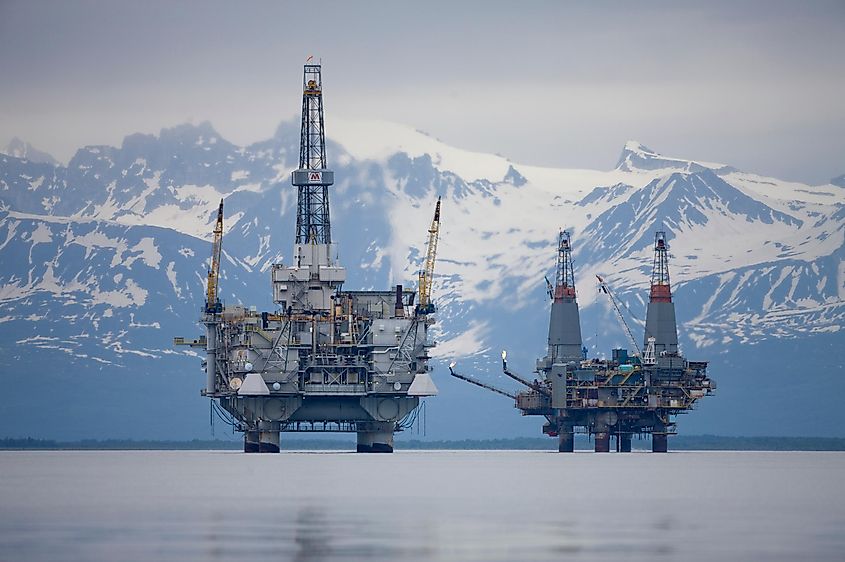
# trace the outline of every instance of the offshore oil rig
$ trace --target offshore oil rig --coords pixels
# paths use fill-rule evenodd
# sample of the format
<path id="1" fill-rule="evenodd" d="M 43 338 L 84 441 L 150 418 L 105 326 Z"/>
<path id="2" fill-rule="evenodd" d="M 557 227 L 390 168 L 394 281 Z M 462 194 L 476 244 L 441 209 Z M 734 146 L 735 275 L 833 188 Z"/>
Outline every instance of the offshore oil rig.
<path id="1" fill-rule="evenodd" d="M 630 356 L 627 349 L 612 349 L 612 360 L 587 359 L 587 351 L 582 345 L 579 312 L 576 296 L 570 234 L 564 230 L 558 237 L 555 283 L 546 282 L 551 304 L 547 355 L 537 361 L 535 372 L 541 376 L 531 381 L 508 369 L 506 352 L 502 352 L 502 367 L 505 374 L 527 388 L 521 392 L 512 393 L 455 371 L 453 362 L 449 367 L 452 376 L 512 398 L 523 415 L 545 416 L 544 434 L 559 438 L 559 452 L 574 452 L 574 433 L 581 432 L 594 436 L 595 452 L 609 452 L 612 435 L 618 452 L 631 452 L 633 435 L 651 435 L 653 452 L 668 452 L 668 435 L 676 433 L 675 416 L 689 411 L 699 399 L 715 390 L 717 384 L 707 376 L 707 361 L 687 361 L 679 352 L 675 311 L 671 292 L 668 264 L 668 248 L 665 232 L 659 230 L 655 236 L 652 278 L 645 328 L 643 352 L 637 343 L 607 283 L 598 275 L 600 290 L 608 296 L 635 351 Z"/>
<path id="2" fill-rule="evenodd" d="M 176 337 L 173 343 L 205 349 L 206 388 L 201 393 L 212 400 L 212 407 L 224 409 L 236 430 L 244 432 L 244 452 L 280 452 L 280 432 L 357 432 L 357 452 L 393 452 L 394 433 L 412 424 L 422 397 L 437 395 L 437 389 L 429 373 L 427 330 L 434 320 L 431 293 L 440 219 L 440 202 L 438 198 L 428 237 L 425 265 L 419 274 L 418 292 L 398 286 L 387 291 L 351 291 L 342 289 L 347 273 L 337 260 L 330 227 L 329 190 L 335 179 L 326 161 L 321 69 L 319 64 L 304 65 L 299 167 L 292 172 L 292 183 L 297 189 L 296 235 L 292 263 L 272 265 L 271 282 L 276 312 L 258 312 L 254 307 L 224 306 L 217 294 L 223 230 L 223 204 L 221 200 L 215 225 L 206 299 L 200 320 L 206 335 L 191 341 Z"/>

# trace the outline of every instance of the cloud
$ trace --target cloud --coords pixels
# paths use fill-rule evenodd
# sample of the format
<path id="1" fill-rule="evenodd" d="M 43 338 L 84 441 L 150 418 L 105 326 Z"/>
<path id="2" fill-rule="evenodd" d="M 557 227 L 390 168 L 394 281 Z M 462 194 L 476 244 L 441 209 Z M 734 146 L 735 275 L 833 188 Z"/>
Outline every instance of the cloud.
<path id="1" fill-rule="evenodd" d="M 671 152 L 731 163 L 743 169 L 818 183 L 843 172 L 840 154 L 845 153 L 845 112 L 838 100 L 845 98 L 845 39 L 839 27 L 845 13 L 843 3 L 800 4 L 763 2 L 718 2 L 697 6 L 656 3 L 638 7 L 623 3 L 583 4 L 441 3 L 381 5 L 368 10 L 342 3 L 293 4 L 255 3 L 248 9 L 229 3 L 104 4 L 95 3 L 52 4 L 49 11 L 28 3 L 6 3 L 0 10 L 0 71 L 4 75 L 0 130 L 10 138 L 17 135 L 67 161 L 81 144 L 118 144 L 126 133 L 149 132 L 188 120 L 211 120 L 223 135 L 242 145 L 269 136 L 279 121 L 298 112 L 300 63 L 311 53 L 324 61 L 327 111 L 353 118 L 375 118 L 409 124 L 466 149 L 497 152 L 521 162 L 554 166 L 608 168 L 625 139 L 638 138 Z M 314 13 L 320 14 L 319 24 L 308 24 Z"/>

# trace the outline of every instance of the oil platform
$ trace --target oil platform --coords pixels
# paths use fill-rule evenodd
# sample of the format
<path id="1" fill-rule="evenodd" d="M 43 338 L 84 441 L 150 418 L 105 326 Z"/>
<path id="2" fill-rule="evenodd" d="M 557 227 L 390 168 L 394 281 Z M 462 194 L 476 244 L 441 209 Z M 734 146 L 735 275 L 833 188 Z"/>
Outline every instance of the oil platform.
<path id="1" fill-rule="evenodd" d="M 581 432 L 594 436 L 595 452 L 609 452 L 612 435 L 618 452 L 631 452 L 633 435 L 651 435 L 653 452 L 668 452 L 668 435 L 676 433 L 675 416 L 689 411 L 699 399 L 714 392 L 717 384 L 707 376 L 707 361 L 687 361 L 679 352 L 674 304 L 672 300 L 668 264 L 668 248 L 665 232 L 659 231 L 655 234 L 653 268 L 645 328 L 643 352 L 637 343 L 607 283 L 597 275 L 600 290 L 608 296 L 635 351 L 630 356 L 627 349 L 612 349 L 612 360 L 587 359 L 587 351 L 582 345 L 579 312 L 576 298 L 570 234 L 564 230 L 558 237 L 555 283 L 546 282 L 551 304 L 547 355 L 537 361 L 535 372 L 540 376 L 531 382 L 508 368 L 506 351 L 502 353 L 502 367 L 505 374 L 525 387 L 522 392 L 512 393 L 455 371 L 454 363 L 449 367 L 452 376 L 512 398 L 523 415 L 544 416 L 547 421 L 543 428 L 544 434 L 559 438 L 559 452 L 574 452 L 574 433 Z"/>
<path id="2" fill-rule="evenodd" d="M 259 312 L 255 307 L 223 306 L 217 294 L 223 227 L 223 201 L 218 209 L 205 303 L 200 320 L 206 334 L 195 341 L 176 337 L 173 343 L 205 349 L 206 388 L 201 393 L 212 400 L 212 407 L 226 410 L 236 430 L 244 432 L 244 452 L 280 452 L 280 432 L 357 432 L 357 452 L 393 452 L 394 433 L 409 425 L 417 413 L 421 397 L 437 395 L 437 389 L 429 373 L 427 330 L 434 320 L 431 290 L 440 220 L 439 199 L 429 233 L 425 264 L 419 275 L 419 292 L 398 286 L 386 291 L 350 291 L 342 288 L 347 272 L 337 259 L 330 226 L 329 188 L 334 182 L 334 173 L 326 163 L 321 64 L 306 64 L 304 68 L 299 167 L 292 172 L 292 185 L 297 189 L 296 232 L 292 263 L 272 265 L 271 284 L 276 312 Z"/>

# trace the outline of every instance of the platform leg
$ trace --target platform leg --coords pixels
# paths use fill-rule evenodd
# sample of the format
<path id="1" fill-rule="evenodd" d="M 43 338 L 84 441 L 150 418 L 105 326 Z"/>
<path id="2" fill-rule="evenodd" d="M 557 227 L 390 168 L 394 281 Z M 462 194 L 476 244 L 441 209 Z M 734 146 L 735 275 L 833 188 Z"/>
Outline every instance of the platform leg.
<path id="1" fill-rule="evenodd" d="M 598 453 L 599 452 L 610 452 L 610 433 L 606 430 L 595 433 L 595 446 L 594 451 Z"/>
<path id="2" fill-rule="evenodd" d="M 264 453 L 280 453 L 280 431 L 279 422 L 273 422 L 259 421 L 259 452 Z"/>
<path id="3" fill-rule="evenodd" d="M 254 453 L 259 452 L 259 432 L 256 430 L 248 430 L 244 432 L 244 453 Z"/>
<path id="4" fill-rule="evenodd" d="M 668 435 L 665 433 L 652 433 L 652 452 L 657 453 L 664 453 L 668 452 Z"/>
<path id="5" fill-rule="evenodd" d="M 392 453 L 394 444 L 394 433 L 393 435 L 394 424 L 390 423 L 384 424 L 375 424 L 371 427 L 357 432 L 357 452 L 362 453 Z"/>
<path id="6" fill-rule="evenodd" d="M 570 453 L 574 452 L 574 434 L 572 430 L 563 428 L 559 434 L 559 445 L 558 452 L 563 453 Z"/>

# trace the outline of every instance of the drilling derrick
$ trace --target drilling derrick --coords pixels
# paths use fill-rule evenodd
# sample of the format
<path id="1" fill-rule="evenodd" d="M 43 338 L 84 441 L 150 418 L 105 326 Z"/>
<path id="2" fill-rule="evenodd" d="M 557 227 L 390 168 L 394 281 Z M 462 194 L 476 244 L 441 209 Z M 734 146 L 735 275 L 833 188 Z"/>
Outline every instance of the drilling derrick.
<path id="1" fill-rule="evenodd" d="M 244 434 L 244 452 L 279 452 L 281 432 L 356 432 L 358 452 L 393 452 L 394 433 L 410 426 L 422 398 L 438 394 L 430 374 L 427 331 L 432 319 L 433 306 L 425 315 L 413 314 L 415 293 L 397 284 L 395 290 L 373 291 L 345 290 L 347 271 L 339 262 L 329 220 L 329 187 L 334 183 L 334 173 L 327 167 L 323 107 L 323 88 L 320 65 L 304 65 L 299 165 L 290 178 L 297 191 L 296 218 L 293 256 L 290 264 L 274 264 L 271 269 L 273 301 L 279 308 L 261 313 L 254 307 L 216 306 L 214 314 L 206 310 L 201 320 L 206 327 L 206 336 L 189 342 L 177 337 L 174 343 L 206 348 L 207 385 L 203 393 L 213 400 L 212 406 Z M 425 271 L 432 275 L 439 218 L 439 201 L 433 225 L 434 235 Z M 431 282 L 419 288 L 430 298 Z M 222 236 L 222 203 L 218 221 Z M 212 252 L 220 253 L 217 241 Z"/>
<path id="2" fill-rule="evenodd" d="M 549 325 L 548 350 L 548 358 L 551 363 L 582 359 L 582 343 L 579 312 L 576 296 L 571 251 L 570 233 L 566 231 L 560 231 L 558 239 L 558 248 L 555 281 L 553 291 Z"/>
<path id="3" fill-rule="evenodd" d="M 666 241 L 666 234 L 663 230 L 655 233 L 653 266 L 649 300 L 647 312 L 644 342 L 644 349 L 651 349 L 649 338 L 654 338 L 653 347 L 655 355 L 678 353 L 678 342 L 675 310 L 671 292 L 668 264 L 668 245 Z"/>
<path id="4" fill-rule="evenodd" d="M 326 162 L 321 65 L 307 64 L 304 67 L 299 166 L 291 175 L 291 183 L 297 190 L 297 203 L 296 226 L 293 265 L 286 267 L 274 265 L 273 274 L 274 302 L 290 312 L 328 312 L 333 308 L 334 294 L 346 279 L 346 270 L 333 262 L 337 250 L 332 243 L 329 207 L 329 186 L 334 183 L 334 172 L 328 169 Z"/>
<path id="5" fill-rule="evenodd" d="M 333 184 L 334 173 L 326 167 L 325 139 L 321 71 L 321 65 L 306 64 L 304 68 L 299 167 L 292 174 L 292 184 L 297 187 L 297 208 L 296 245 L 312 243 L 327 245 L 331 243 L 328 187 Z"/>
<path id="6" fill-rule="evenodd" d="M 538 378 L 532 382 L 508 368 L 506 351 L 502 353 L 503 373 L 523 386 L 524 390 L 514 394 L 467 375 L 455 373 L 452 365 L 449 370 L 453 376 L 502 395 L 515 397 L 515 406 L 525 415 L 543 416 L 547 421 L 543 428 L 545 434 L 559 439 L 559 452 L 574 452 L 574 433 L 584 433 L 594 436 L 595 452 L 610 452 L 611 437 L 616 437 L 616 451 L 631 452 L 633 436 L 652 435 L 652 452 L 667 452 L 669 435 L 675 432 L 674 417 L 693 408 L 697 400 L 715 390 L 716 385 L 707 375 L 707 361 L 688 361 L 678 353 L 674 310 L 669 283 L 665 233 L 658 232 L 655 239 L 655 255 L 646 336 L 647 349 L 642 355 L 629 356 L 626 349 L 613 349 L 611 360 L 586 358 L 586 351 L 582 348 L 569 234 L 565 231 L 559 234 L 555 285 L 546 280 L 551 301 L 548 354 L 535 365 Z M 602 276 L 597 276 L 602 290 L 609 298 L 635 348 L 636 344 L 614 296 Z"/>

